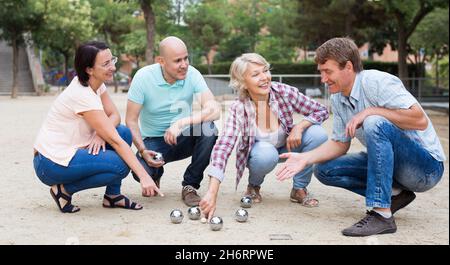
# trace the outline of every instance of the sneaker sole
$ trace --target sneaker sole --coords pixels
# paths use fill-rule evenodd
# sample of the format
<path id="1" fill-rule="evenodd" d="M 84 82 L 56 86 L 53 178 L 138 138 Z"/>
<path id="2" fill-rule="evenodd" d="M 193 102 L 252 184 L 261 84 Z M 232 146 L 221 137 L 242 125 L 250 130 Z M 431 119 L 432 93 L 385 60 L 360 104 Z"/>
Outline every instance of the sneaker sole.
<path id="1" fill-rule="evenodd" d="M 375 235 L 384 234 L 395 233 L 397 230 L 397 228 L 389 228 L 391 229 L 387 229 L 375 234 L 361 235 L 363 234 L 355 234 L 342 232 L 342 233 L 344 236 L 357 237 L 362 237 Z"/>

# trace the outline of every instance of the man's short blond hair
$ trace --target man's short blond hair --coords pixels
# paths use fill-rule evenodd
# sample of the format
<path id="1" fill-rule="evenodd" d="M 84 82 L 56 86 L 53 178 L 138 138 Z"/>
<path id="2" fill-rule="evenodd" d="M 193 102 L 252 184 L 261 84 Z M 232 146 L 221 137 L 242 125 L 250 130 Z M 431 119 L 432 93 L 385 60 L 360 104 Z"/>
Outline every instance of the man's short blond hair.
<path id="1" fill-rule="evenodd" d="M 245 80 L 244 82 L 246 72 L 250 64 L 255 64 L 265 66 L 269 69 L 270 65 L 265 59 L 265 58 L 260 55 L 256 53 L 245 53 L 235 59 L 231 65 L 230 70 L 230 81 L 229 86 L 237 91 L 240 99 L 244 99 L 250 96 L 245 88 Z"/>

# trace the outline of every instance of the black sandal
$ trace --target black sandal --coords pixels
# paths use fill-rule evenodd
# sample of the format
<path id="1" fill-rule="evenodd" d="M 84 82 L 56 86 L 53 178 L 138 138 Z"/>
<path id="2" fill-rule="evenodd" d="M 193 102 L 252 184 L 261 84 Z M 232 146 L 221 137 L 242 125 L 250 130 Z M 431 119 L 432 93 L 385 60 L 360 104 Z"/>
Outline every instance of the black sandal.
<path id="1" fill-rule="evenodd" d="M 71 201 L 72 197 L 63 193 L 61 189 L 61 184 L 57 184 L 57 194 L 54 193 L 51 187 L 50 189 L 50 193 L 53 198 L 58 206 L 61 212 L 66 213 L 74 213 L 80 211 L 80 208 L 71 204 Z M 62 207 L 60 202 L 59 199 L 61 198 L 67 201 L 65 205 Z"/>
<path id="2" fill-rule="evenodd" d="M 133 210 L 140 210 L 144 208 L 142 206 L 138 207 L 136 202 L 131 202 L 131 204 L 130 205 L 130 201 L 126 196 L 122 195 L 118 195 L 117 197 L 113 198 L 112 198 L 105 194 L 104 197 L 109 203 L 109 205 L 107 205 L 103 203 L 103 207 L 108 208 L 121 208 Z M 125 201 L 125 205 L 124 206 L 116 204 L 123 199 Z"/>

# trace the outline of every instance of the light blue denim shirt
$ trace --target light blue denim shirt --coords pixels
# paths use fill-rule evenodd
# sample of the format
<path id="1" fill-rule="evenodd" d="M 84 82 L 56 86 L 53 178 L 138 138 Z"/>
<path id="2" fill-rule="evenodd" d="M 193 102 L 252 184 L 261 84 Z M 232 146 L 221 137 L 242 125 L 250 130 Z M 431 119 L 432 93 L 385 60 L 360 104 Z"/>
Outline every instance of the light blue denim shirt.
<path id="1" fill-rule="evenodd" d="M 390 109 L 409 109 L 414 104 L 419 102 L 408 92 L 399 78 L 388 73 L 375 70 L 365 70 L 357 74 L 350 96 L 346 97 L 340 93 L 333 94 L 331 97 L 332 110 L 334 115 L 332 140 L 343 142 L 350 142 L 351 138 L 345 136 L 345 130 L 346 124 L 350 121 L 353 116 L 367 108 L 372 107 L 380 107 Z M 446 159 L 442 146 L 430 120 L 428 116 L 425 117 L 428 119 L 428 127 L 424 130 L 405 130 L 406 135 L 415 141 L 419 142 L 437 161 L 445 161 Z M 366 142 L 361 126 L 356 132 L 356 138 L 366 147 Z"/>

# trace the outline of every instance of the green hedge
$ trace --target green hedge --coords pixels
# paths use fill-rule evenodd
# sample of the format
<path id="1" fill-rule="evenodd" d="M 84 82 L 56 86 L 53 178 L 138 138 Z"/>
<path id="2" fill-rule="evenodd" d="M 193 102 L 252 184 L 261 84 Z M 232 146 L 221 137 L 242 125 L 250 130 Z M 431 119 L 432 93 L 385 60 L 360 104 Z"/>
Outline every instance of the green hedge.
<path id="1" fill-rule="evenodd" d="M 318 74 L 317 68 L 316 64 L 312 62 L 294 63 L 275 63 L 277 62 L 271 64 L 272 71 L 271 69 L 272 74 Z M 387 72 L 396 75 L 398 74 L 398 63 L 392 63 L 369 61 L 364 61 L 363 63 L 364 69 L 375 69 Z M 219 62 L 221 63 L 216 63 L 211 66 L 212 74 L 229 74 L 231 62 Z M 419 77 L 416 65 L 409 64 L 408 67 L 409 76 L 414 77 Z M 199 70 L 203 74 L 208 74 L 208 69 L 207 65 L 195 65 L 195 68 Z M 425 71 L 421 71 L 422 73 Z"/>

